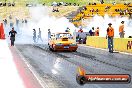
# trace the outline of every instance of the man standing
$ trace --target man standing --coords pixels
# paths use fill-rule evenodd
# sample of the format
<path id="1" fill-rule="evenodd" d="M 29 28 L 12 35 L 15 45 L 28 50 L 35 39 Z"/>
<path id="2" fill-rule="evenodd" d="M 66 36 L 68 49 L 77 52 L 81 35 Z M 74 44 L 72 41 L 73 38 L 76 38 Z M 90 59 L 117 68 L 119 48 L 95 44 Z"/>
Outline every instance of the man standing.
<path id="1" fill-rule="evenodd" d="M 41 35 L 41 31 L 39 27 L 39 31 L 37 41 L 37 43 L 39 39 L 43 42 Z"/>
<path id="2" fill-rule="evenodd" d="M 70 28 L 68 26 L 67 29 L 66 28 L 65 32 L 70 32 Z"/>
<path id="3" fill-rule="evenodd" d="M 18 28 L 19 23 L 19 19 L 16 18 L 16 25 Z"/>
<path id="4" fill-rule="evenodd" d="M 95 36 L 99 36 L 99 27 L 97 27 L 97 29 L 95 31 Z"/>
<path id="5" fill-rule="evenodd" d="M 14 26 L 11 31 L 9 33 L 10 38 L 11 42 L 11 46 L 14 46 L 15 39 L 15 35 L 18 33 L 14 30 Z"/>
<path id="6" fill-rule="evenodd" d="M 51 32 L 49 28 L 48 30 L 48 40 L 49 40 L 51 36 Z"/>
<path id="7" fill-rule="evenodd" d="M 7 19 L 5 19 L 3 21 L 6 28 L 7 23 Z"/>
<path id="8" fill-rule="evenodd" d="M 83 29 L 81 27 L 80 30 L 77 31 L 81 33 L 83 32 Z"/>
<path id="9" fill-rule="evenodd" d="M 92 29 L 90 29 L 89 32 L 90 36 L 92 36 Z"/>
<path id="10" fill-rule="evenodd" d="M 112 53 L 113 53 L 113 40 L 114 34 L 114 30 L 111 26 L 113 24 L 110 23 L 108 24 L 109 26 L 107 29 L 107 31 L 106 40 L 108 37 L 108 44 L 109 52 Z"/>
<path id="11" fill-rule="evenodd" d="M 33 29 L 33 40 L 35 44 L 36 42 L 36 31 L 37 30 Z"/>
<path id="12" fill-rule="evenodd" d="M 95 31 L 93 26 L 92 29 L 92 36 L 95 36 Z"/>
<path id="13" fill-rule="evenodd" d="M 119 27 L 119 32 L 120 38 L 124 38 L 124 33 L 125 35 L 124 30 L 124 21 L 122 21 L 120 26 Z"/>
<path id="14" fill-rule="evenodd" d="M 13 24 L 14 25 L 12 20 L 10 20 L 10 28 L 13 28 Z"/>

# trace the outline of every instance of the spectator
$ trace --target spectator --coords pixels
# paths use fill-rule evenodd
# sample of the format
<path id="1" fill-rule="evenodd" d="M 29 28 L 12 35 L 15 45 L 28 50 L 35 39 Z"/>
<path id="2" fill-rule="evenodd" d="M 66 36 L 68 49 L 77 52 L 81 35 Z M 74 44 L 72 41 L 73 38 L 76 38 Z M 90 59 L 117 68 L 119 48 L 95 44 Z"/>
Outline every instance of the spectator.
<path id="1" fill-rule="evenodd" d="M 39 39 L 43 42 L 41 35 L 41 31 L 39 27 L 39 31 L 37 41 L 37 43 Z"/>
<path id="2" fill-rule="evenodd" d="M 89 33 L 91 37 L 93 33 L 92 34 L 92 29 L 91 30 L 90 28 Z"/>
<path id="3" fill-rule="evenodd" d="M 13 8 L 15 6 L 15 2 L 13 2 L 12 4 Z"/>
<path id="4" fill-rule="evenodd" d="M 27 19 L 25 19 L 25 23 L 27 24 Z"/>
<path id="5" fill-rule="evenodd" d="M 80 30 L 77 31 L 82 33 L 83 31 L 81 27 Z"/>
<path id="6" fill-rule="evenodd" d="M 6 6 L 6 3 L 3 3 L 3 6 Z"/>
<path id="7" fill-rule="evenodd" d="M 108 24 L 109 26 L 107 29 L 107 31 L 106 40 L 108 37 L 108 44 L 109 52 L 112 53 L 113 53 L 113 42 L 114 32 L 114 28 L 110 26 L 113 25 L 110 23 Z"/>
<path id="8" fill-rule="evenodd" d="M 124 38 L 124 33 L 125 35 L 124 30 L 124 21 L 122 21 L 120 26 L 119 27 L 119 32 L 120 38 Z"/>
<path id="9" fill-rule="evenodd" d="M 91 3 L 88 4 L 91 5 Z"/>
<path id="10" fill-rule="evenodd" d="M 83 44 L 86 44 L 88 34 L 86 34 L 86 37 L 84 39 Z"/>
<path id="11" fill-rule="evenodd" d="M 53 6 L 53 8 L 52 12 L 59 12 L 59 10 L 57 6 Z"/>
<path id="12" fill-rule="evenodd" d="M 93 7 L 91 11 L 94 12 L 94 11 Z"/>
<path id="13" fill-rule="evenodd" d="M 70 28 L 68 26 L 67 29 L 66 28 L 65 32 L 70 32 Z"/>
<path id="14" fill-rule="evenodd" d="M 24 20 L 22 18 L 22 23 L 24 23 Z"/>
<path id="15" fill-rule="evenodd" d="M 51 36 L 51 32 L 49 28 L 48 30 L 48 38 L 49 40 Z"/>
<path id="16" fill-rule="evenodd" d="M 8 4 L 8 7 L 12 6 L 11 5 L 10 1 Z"/>
<path id="17" fill-rule="evenodd" d="M 0 6 L 2 6 L 2 2 L 0 2 Z"/>
<path id="18" fill-rule="evenodd" d="M 33 29 L 33 40 L 35 44 L 36 42 L 36 31 L 37 30 Z"/>
<path id="19" fill-rule="evenodd" d="M 95 36 L 99 36 L 99 27 L 97 27 L 97 29 L 95 31 Z"/>
<path id="20" fill-rule="evenodd" d="M 81 32 L 79 34 L 79 44 L 83 44 L 84 38 L 84 34 L 85 33 Z"/>
<path id="21" fill-rule="evenodd" d="M 96 5 L 96 3 L 93 3 L 93 5 Z"/>
<path id="22" fill-rule="evenodd" d="M 14 29 L 14 26 L 11 31 L 9 33 L 10 38 L 11 42 L 11 46 L 14 46 L 15 38 L 15 37 L 17 33 Z"/>
<path id="23" fill-rule="evenodd" d="M 73 3 L 69 3 L 69 6 L 73 5 L 71 4 Z"/>
<path id="24" fill-rule="evenodd" d="M 76 42 L 79 42 L 79 33 L 76 37 Z"/>
<path id="25" fill-rule="evenodd" d="M 104 4 L 104 0 L 100 0 L 100 3 L 103 4 Z"/>
<path id="26" fill-rule="evenodd" d="M 12 29 L 13 25 L 14 25 L 12 19 L 10 22 L 10 26 Z"/>
<path id="27" fill-rule="evenodd" d="M 74 6 L 76 6 L 76 3 L 73 3 Z"/>
<path id="28" fill-rule="evenodd" d="M 19 21 L 16 17 L 16 26 L 18 26 L 19 22 Z"/>
<path id="29" fill-rule="evenodd" d="M 114 5 L 116 5 L 116 2 L 111 3 Z"/>
<path id="30" fill-rule="evenodd" d="M 57 7 L 56 12 L 59 12 L 59 9 Z"/>
<path id="31" fill-rule="evenodd" d="M 86 11 L 87 9 L 85 5 L 83 9 Z"/>
<path id="32" fill-rule="evenodd" d="M 12 19 L 12 15 L 10 15 L 9 17 L 10 21 Z"/>
<path id="33" fill-rule="evenodd" d="M 92 36 L 96 35 L 95 34 L 95 31 L 93 26 L 92 28 Z"/>
<path id="34" fill-rule="evenodd" d="M 100 10 L 96 9 L 96 13 L 97 12 Z"/>
<path id="35" fill-rule="evenodd" d="M 5 19 L 3 21 L 6 28 L 7 23 L 7 19 Z"/>
<path id="36" fill-rule="evenodd" d="M 43 6 L 45 6 L 45 3 L 43 3 Z"/>

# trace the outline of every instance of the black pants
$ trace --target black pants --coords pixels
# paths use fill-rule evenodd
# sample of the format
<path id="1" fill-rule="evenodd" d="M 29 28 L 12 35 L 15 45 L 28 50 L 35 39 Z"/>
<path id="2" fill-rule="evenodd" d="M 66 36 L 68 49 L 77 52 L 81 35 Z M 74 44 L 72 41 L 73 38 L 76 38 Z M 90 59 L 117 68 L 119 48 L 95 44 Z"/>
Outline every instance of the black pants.
<path id="1" fill-rule="evenodd" d="M 15 38 L 16 37 L 10 37 L 11 42 L 11 46 L 14 46 Z"/>

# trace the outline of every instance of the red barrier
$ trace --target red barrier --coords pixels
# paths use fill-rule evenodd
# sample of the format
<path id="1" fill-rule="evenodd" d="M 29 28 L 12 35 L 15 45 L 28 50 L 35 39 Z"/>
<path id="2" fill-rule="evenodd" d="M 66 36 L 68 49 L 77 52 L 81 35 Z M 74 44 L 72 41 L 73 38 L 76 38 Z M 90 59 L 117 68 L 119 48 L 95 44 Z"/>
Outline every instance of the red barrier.
<path id="1" fill-rule="evenodd" d="M 1 23 L 0 28 L 0 39 L 5 39 L 5 35 L 4 30 L 3 23 Z"/>

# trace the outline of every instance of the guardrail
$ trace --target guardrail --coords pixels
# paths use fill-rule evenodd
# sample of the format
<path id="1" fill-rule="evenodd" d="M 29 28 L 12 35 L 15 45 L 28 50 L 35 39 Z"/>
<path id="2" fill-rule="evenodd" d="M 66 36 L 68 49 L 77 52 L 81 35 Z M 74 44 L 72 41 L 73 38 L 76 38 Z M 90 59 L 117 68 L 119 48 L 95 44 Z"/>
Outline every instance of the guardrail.
<path id="1" fill-rule="evenodd" d="M 125 52 L 132 53 L 132 38 L 114 38 L 114 50 L 122 52 Z M 108 41 L 105 37 L 91 36 L 87 36 L 86 45 L 91 46 L 97 48 L 102 48 L 107 49 L 108 47 Z"/>

